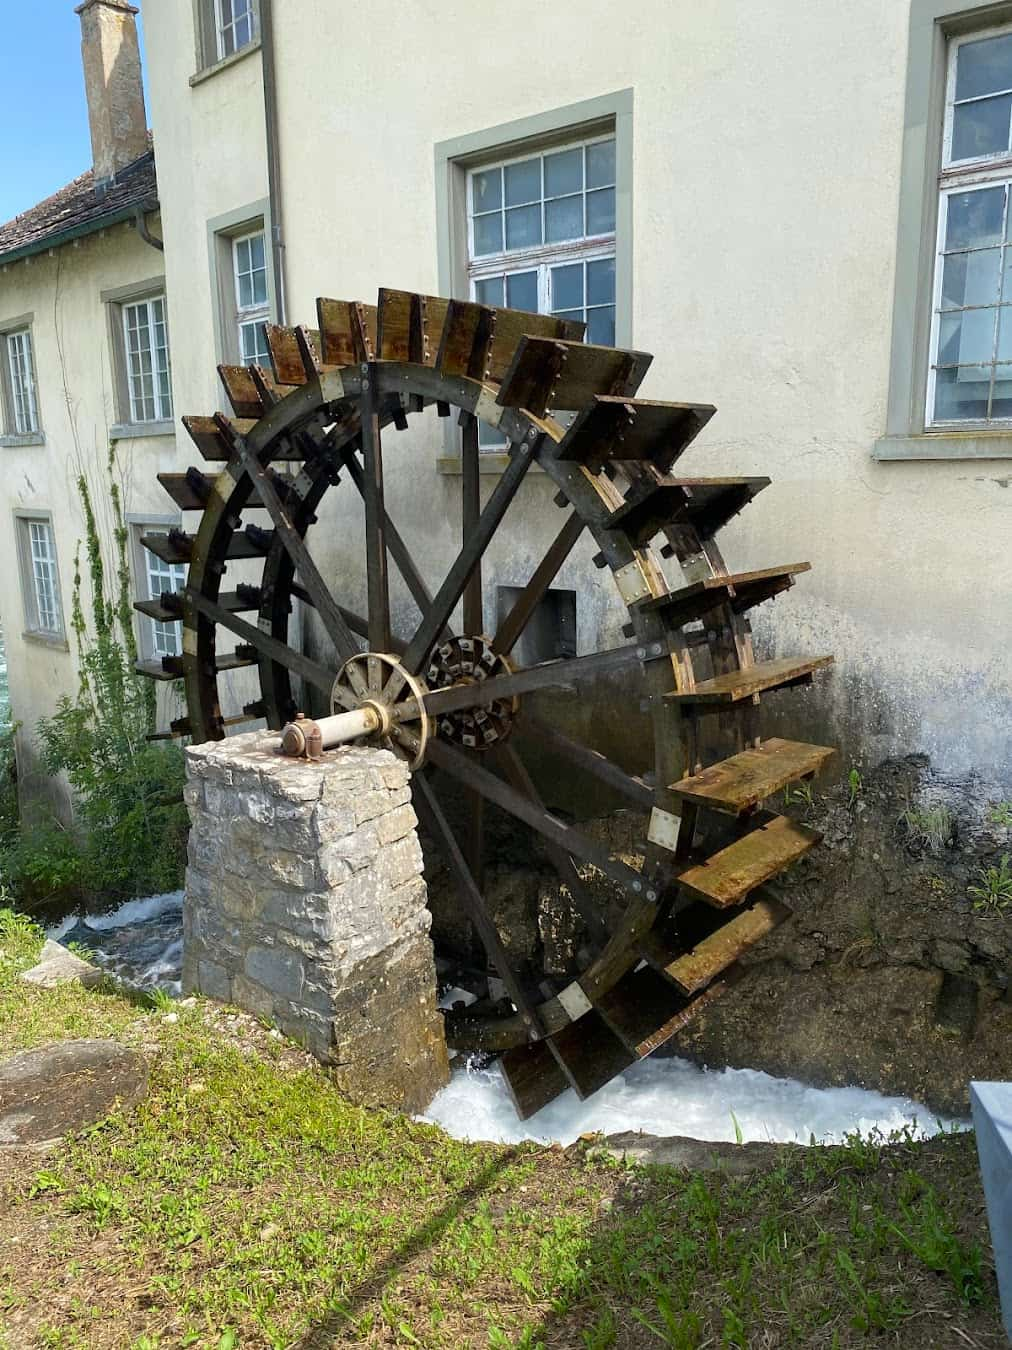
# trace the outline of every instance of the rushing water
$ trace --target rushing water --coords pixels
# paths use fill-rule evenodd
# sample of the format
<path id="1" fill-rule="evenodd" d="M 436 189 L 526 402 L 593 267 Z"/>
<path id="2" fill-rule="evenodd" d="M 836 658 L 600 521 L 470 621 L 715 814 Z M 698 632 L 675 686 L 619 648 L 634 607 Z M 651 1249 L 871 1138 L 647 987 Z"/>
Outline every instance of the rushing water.
<path id="1" fill-rule="evenodd" d="M 527 1140 L 568 1144 L 584 1133 L 635 1131 L 725 1141 L 836 1142 L 851 1132 L 890 1131 L 905 1127 L 930 1135 L 946 1124 L 912 1101 L 855 1088 L 817 1089 L 795 1080 L 781 1079 L 751 1069 L 708 1071 L 681 1059 L 653 1057 L 629 1069 L 584 1103 L 569 1091 L 524 1123 L 517 1118 L 498 1067 L 471 1069 L 459 1063 L 449 1084 L 436 1097 L 423 1117 L 458 1138 L 504 1142 Z M 136 986 L 179 994 L 182 956 L 182 895 L 181 891 L 129 902 L 113 913 L 71 917 L 49 930 L 49 937 L 86 947 L 97 964 Z"/>

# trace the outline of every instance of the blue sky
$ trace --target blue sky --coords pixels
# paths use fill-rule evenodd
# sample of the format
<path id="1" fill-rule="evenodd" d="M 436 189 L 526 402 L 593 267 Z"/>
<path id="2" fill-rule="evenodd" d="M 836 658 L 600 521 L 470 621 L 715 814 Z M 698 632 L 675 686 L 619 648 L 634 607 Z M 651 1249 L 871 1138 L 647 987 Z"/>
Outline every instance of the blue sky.
<path id="1" fill-rule="evenodd" d="M 4 42 L 0 54 L 0 80 L 7 112 L 6 133 L 0 140 L 0 224 L 37 203 L 90 167 L 91 151 L 80 51 L 80 19 L 73 11 L 78 0 L 32 0 L 28 5 L 7 2 L 3 3 Z"/>

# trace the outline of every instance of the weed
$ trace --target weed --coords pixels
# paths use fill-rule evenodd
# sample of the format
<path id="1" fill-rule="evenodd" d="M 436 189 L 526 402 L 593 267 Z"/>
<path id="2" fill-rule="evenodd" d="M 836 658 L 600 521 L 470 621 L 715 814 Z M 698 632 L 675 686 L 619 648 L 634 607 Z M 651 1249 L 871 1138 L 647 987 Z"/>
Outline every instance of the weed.
<path id="1" fill-rule="evenodd" d="M 948 1276 L 959 1299 L 966 1304 L 979 1303 L 983 1296 L 981 1269 L 981 1248 L 977 1243 L 964 1244 L 939 1206 L 935 1191 L 914 1173 L 908 1173 L 904 1179 L 909 1190 L 912 1182 L 915 1193 L 913 1198 L 899 1201 L 905 1221 L 905 1226 L 893 1225 L 893 1230 L 908 1249 L 930 1269 Z"/>
<path id="2" fill-rule="evenodd" d="M 809 810 L 814 809 L 814 795 L 810 781 L 803 781 L 785 788 L 785 805 L 798 804 Z"/>
<path id="3" fill-rule="evenodd" d="M 853 808 L 857 801 L 863 789 L 863 783 L 861 774 L 856 767 L 852 767 L 848 776 L 848 807 Z"/>
<path id="4" fill-rule="evenodd" d="M 738 1119 L 733 1109 L 730 1112 L 734 1132 L 735 1142 L 740 1146 L 743 1142 L 743 1133 Z"/>
<path id="5" fill-rule="evenodd" d="M 934 850 L 952 846 L 956 832 L 956 821 L 952 812 L 944 804 L 921 809 L 910 805 L 899 816 L 899 823 L 905 831 L 909 841 L 917 847 Z"/>
<path id="6" fill-rule="evenodd" d="M 1008 828 L 1012 828 L 1012 801 L 1004 800 L 991 804 L 986 817 L 990 823 L 999 825 Z"/>
<path id="7" fill-rule="evenodd" d="M 156 988 L 146 993 L 145 997 L 148 1004 L 153 1011 L 164 1013 L 173 1012 L 176 1007 L 176 1001 L 164 989 Z"/>
<path id="8" fill-rule="evenodd" d="M 1006 853 L 1000 857 L 997 866 L 981 867 L 977 874 L 977 884 L 968 887 L 968 894 L 974 900 L 974 910 L 1004 910 L 1012 901 L 1012 856 Z"/>

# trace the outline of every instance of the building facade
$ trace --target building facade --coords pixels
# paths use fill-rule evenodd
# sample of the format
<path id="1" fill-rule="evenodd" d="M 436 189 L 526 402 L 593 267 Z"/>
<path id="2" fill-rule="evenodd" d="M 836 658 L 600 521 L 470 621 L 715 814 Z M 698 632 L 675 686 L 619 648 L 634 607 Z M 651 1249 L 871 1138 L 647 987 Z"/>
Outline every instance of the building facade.
<path id="1" fill-rule="evenodd" d="M 88 301 L 61 294 L 64 330 L 94 335 L 74 348 L 106 363 L 79 375 L 96 444 L 124 419 L 109 307 L 123 306 L 123 339 L 168 330 L 167 380 L 140 409 L 159 424 L 125 444 L 136 514 L 164 520 L 172 510 L 155 485 L 155 470 L 197 462 L 178 417 L 223 406 L 215 365 L 263 358 L 262 320 L 315 325 L 315 297 L 373 300 L 378 285 L 560 313 L 586 321 L 590 338 L 656 354 L 641 393 L 716 404 L 718 412 L 679 464 L 690 475 L 769 474 L 774 483 L 722 536 L 731 568 L 805 559 L 814 567 L 789 594 L 755 612 L 758 647 L 777 654 L 836 652 L 837 672 L 791 712 L 793 730 L 846 747 L 845 763 L 870 764 L 892 753 L 926 752 L 943 772 L 1012 773 L 1012 291 L 1005 297 L 1012 175 L 1012 4 L 963 0 L 854 0 L 844 16 L 832 3 L 643 1 L 620 19 L 598 2 L 548 9 L 525 0 L 474 23 L 473 5 L 378 2 L 358 11 L 312 0 L 148 0 L 143 5 L 164 254 L 129 232 L 136 268 L 107 236 L 80 243 L 73 268 L 95 254 Z M 388 509 L 416 557 L 437 578 L 459 541 L 458 446 L 436 417 L 386 444 Z M 33 318 L 35 376 L 47 443 L 8 445 L 7 511 L 49 511 L 63 588 L 76 525 L 59 523 L 70 452 L 55 340 Z M 624 612 L 591 564 L 589 543 L 562 568 L 542 654 L 592 650 L 618 641 Z M 547 479 L 529 474 L 489 560 L 490 604 L 524 583 L 559 526 Z M 8 593 L 3 599 L 15 713 L 29 723 L 73 668 L 65 653 L 17 634 L 32 628 Z M 0 270 L 0 320 L 15 384 L 24 315 L 51 316 L 60 249 L 27 267 Z M 318 561 L 356 608 L 365 578 L 353 504 L 329 503 L 311 542 Z M 493 430 L 482 429 L 487 488 L 504 464 Z M 408 597 L 394 595 L 394 622 L 410 623 Z M 172 624 L 148 648 L 174 641 Z"/>

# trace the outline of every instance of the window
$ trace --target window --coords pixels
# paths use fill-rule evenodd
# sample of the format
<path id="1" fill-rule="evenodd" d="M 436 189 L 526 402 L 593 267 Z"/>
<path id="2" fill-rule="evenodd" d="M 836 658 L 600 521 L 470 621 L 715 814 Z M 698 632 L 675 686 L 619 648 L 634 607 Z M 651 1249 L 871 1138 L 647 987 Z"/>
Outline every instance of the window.
<path id="1" fill-rule="evenodd" d="M 613 134 L 473 169 L 468 176 L 468 275 L 471 297 L 484 304 L 548 313 L 587 323 L 587 342 L 615 345 L 616 281 L 616 141 Z M 503 441 L 497 430 L 482 426 L 479 443 L 486 449 L 501 448 Z"/>
<path id="2" fill-rule="evenodd" d="M 995 31 L 950 39 L 949 46 L 936 265 L 926 420 L 930 426 L 1009 424 L 1012 420 L 1012 216 L 1009 199 L 1012 188 L 1012 31 Z"/>
<path id="3" fill-rule="evenodd" d="M 520 667 L 524 667 L 558 659 L 568 659 L 577 656 L 577 604 L 575 591 L 552 588 L 548 590 L 535 607 L 521 636 L 513 650 L 512 657 Z M 523 592 L 523 587 L 499 586 L 497 590 L 497 615 L 498 625 L 503 622 Z"/>
<path id="4" fill-rule="evenodd" d="M 142 598 L 156 600 L 165 592 L 178 593 L 186 586 L 186 568 L 184 564 L 172 564 L 164 562 L 140 544 L 141 535 L 150 531 L 165 531 L 166 521 L 146 522 L 134 525 L 134 541 L 135 575 L 139 576 L 138 590 L 142 592 Z M 180 655 L 182 651 L 181 628 L 179 621 L 161 621 L 143 615 L 141 622 L 141 648 L 146 659 Z"/>
<path id="5" fill-rule="evenodd" d="M 254 0 L 213 0 L 215 13 L 215 27 L 217 42 L 217 57 L 220 61 L 236 53 L 252 43 L 257 38 L 257 27 Z"/>
<path id="6" fill-rule="evenodd" d="M 261 229 L 256 232 L 236 237 L 232 240 L 236 317 L 239 357 L 242 365 L 269 364 L 269 354 L 262 326 L 269 319 L 269 300 L 265 237 L 265 232 Z"/>
<path id="7" fill-rule="evenodd" d="M 2 431 L 5 437 L 14 438 L 29 437 L 35 439 L 41 439 L 41 432 L 32 336 L 29 324 L 22 318 L 16 321 L 0 335 L 0 403 L 2 407 Z"/>
<path id="8" fill-rule="evenodd" d="M 26 624 L 27 630 L 31 633 L 50 638 L 63 639 L 64 631 L 55 543 L 51 519 L 46 515 L 19 515 L 18 523 Z"/>
<path id="9" fill-rule="evenodd" d="M 122 305 L 122 313 L 130 423 L 138 423 L 170 420 L 172 416 L 170 366 L 165 301 L 164 295 Z"/>

